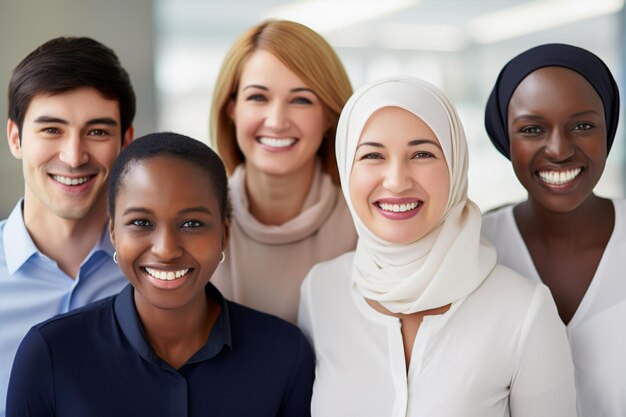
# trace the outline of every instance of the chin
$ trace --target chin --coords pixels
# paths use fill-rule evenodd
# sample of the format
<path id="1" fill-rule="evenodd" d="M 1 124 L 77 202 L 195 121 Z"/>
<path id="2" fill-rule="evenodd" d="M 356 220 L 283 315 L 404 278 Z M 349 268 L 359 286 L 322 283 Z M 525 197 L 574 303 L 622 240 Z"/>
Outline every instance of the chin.
<path id="1" fill-rule="evenodd" d="M 535 198 L 536 202 L 546 209 L 552 212 L 557 213 L 565 213 L 572 212 L 585 202 L 590 195 L 584 196 L 548 196 L 548 198 Z"/>

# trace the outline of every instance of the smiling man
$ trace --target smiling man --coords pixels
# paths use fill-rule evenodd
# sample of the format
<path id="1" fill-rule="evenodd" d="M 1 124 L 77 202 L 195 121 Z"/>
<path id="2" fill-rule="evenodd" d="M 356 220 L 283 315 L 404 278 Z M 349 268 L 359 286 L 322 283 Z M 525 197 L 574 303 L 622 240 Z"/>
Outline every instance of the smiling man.
<path id="1" fill-rule="evenodd" d="M 106 204 L 109 173 L 113 163 L 124 146 L 132 140 L 133 133 L 132 122 L 135 111 L 135 96 L 127 73 L 112 50 L 96 41 L 84 38 L 56 38 L 43 44 L 25 58 L 14 70 L 9 87 L 9 116 L 7 124 L 8 143 L 12 154 L 22 162 L 25 185 L 24 197 L 19 201 L 9 217 L 0 224 L 0 416 L 4 416 L 7 386 L 14 355 L 22 338 L 32 326 L 57 314 L 62 313 L 118 292 L 128 283 L 111 257 L 114 251 L 108 237 Z"/>

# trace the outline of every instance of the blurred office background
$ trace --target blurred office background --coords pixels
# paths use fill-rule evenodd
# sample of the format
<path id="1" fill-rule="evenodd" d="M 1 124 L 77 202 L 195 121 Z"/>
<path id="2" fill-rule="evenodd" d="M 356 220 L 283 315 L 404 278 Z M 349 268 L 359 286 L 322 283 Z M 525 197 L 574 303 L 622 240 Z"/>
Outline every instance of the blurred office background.
<path id="1" fill-rule="evenodd" d="M 453 99 L 464 123 L 470 147 L 470 196 L 485 210 L 524 198 L 524 191 L 515 178 L 509 162 L 495 151 L 484 132 L 483 115 L 485 102 L 500 69 L 509 59 L 531 46 L 552 42 L 570 43 L 592 50 L 607 63 L 624 92 L 624 57 L 626 38 L 624 0 L 236 0 L 110 0 L 106 2 L 91 0 L 0 0 L 0 114 L 7 115 L 6 90 L 12 69 L 26 54 L 49 38 L 62 35 L 84 35 L 96 38 L 114 49 L 129 72 L 138 96 L 138 110 L 135 125 L 137 136 L 157 130 L 172 130 L 208 142 L 208 117 L 213 87 L 223 56 L 236 38 L 249 27 L 266 18 L 281 18 L 299 21 L 320 32 L 335 48 L 346 67 L 354 88 L 377 78 L 402 73 L 425 79 L 437 85 Z M 20 163 L 10 156 L 4 132 L 0 153 L 0 217 L 5 217 L 24 191 Z M 606 197 L 623 197 L 625 192 L 625 158 L 623 120 L 597 192 Z"/>

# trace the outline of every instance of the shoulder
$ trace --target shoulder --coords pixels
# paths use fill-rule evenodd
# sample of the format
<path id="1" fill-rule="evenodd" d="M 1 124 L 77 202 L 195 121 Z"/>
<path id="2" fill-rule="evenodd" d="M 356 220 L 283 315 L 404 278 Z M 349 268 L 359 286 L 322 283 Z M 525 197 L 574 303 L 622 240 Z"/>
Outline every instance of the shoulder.
<path id="1" fill-rule="evenodd" d="M 626 199 L 617 198 L 611 200 L 613 204 L 615 210 L 616 216 L 619 216 L 623 218 L 626 217 Z"/>
<path id="2" fill-rule="evenodd" d="M 525 316 L 536 302 L 546 302 L 552 299 L 546 286 L 540 282 L 528 278 L 503 265 L 497 264 L 490 274 L 472 296 L 478 304 L 487 305 L 491 305 L 492 311 L 509 312 L 519 317 Z"/>
<path id="3" fill-rule="evenodd" d="M 270 314 L 264 313 L 231 301 L 227 301 L 230 324 L 234 345 L 247 344 L 256 344 L 256 348 L 268 348 L 274 350 L 289 351 L 297 347 L 304 340 L 301 332 L 299 328 L 283 319 Z"/>
<path id="4" fill-rule="evenodd" d="M 330 260 L 318 263 L 313 266 L 305 278 L 302 285 L 302 293 L 315 290 L 324 292 L 329 291 L 344 283 L 349 281 L 352 274 L 352 268 L 355 252 L 351 251 L 338 256 Z"/>
<path id="5" fill-rule="evenodd" d="M 501 242 L 508 240 L 511 236 L 515 235 L 515 230 L 516 226 L 513 214 L 513 205 L 508 205 L 487 212 L 482 216 L 481 233 L 491 241 L 497 248 Z"/>
<path id="6" fill-rule="evenodd" d="M 4 236 L 4 231 L 7 219 L 2 219 L 4 220 L 0 220 L 0 260 L 5 260 L 6 258 L 4 247 L 5 247 Z"/>
<path id="7" fill-rule="evenodd" d="M 506 222 L 513 214 L 513 210 L 514 204 L 508 204 L 506 205 L 491 209 L 483 213 L 482 218 L 482 222 L 483 226 L 488 225 L 495 223 L 499 223 Z"/>
<path id="8" fill-rule="evenodd" d="M 47 340 L 53 341 L 55 340 L 65 344 L 69 338 L 77 337 L 82 338 L 87 334 L 99 334 L 99 328 L 95 326 L 103 321 L 101 320 L 107 317 L 114 318 L 113 301 L 116 296 L 111 296 L 63 314 L 57 315 L 34 326 L 42 335 Z"/>
<path id="9" fill-rule="evenodd" d="M 335 238 L 336 239 L 342 239 L 351 242 L 351 248 L 354 248 L 356 244 L 357 236 L 352 217 L 343 195 L 341 188 L 333 184 L 328 187 L 332 187 L 332 193 L 327 194 L 327 198 L 331 198 L 334 199 L 333 207 L 324 223 L 323 227 L 330 230 Z"/>

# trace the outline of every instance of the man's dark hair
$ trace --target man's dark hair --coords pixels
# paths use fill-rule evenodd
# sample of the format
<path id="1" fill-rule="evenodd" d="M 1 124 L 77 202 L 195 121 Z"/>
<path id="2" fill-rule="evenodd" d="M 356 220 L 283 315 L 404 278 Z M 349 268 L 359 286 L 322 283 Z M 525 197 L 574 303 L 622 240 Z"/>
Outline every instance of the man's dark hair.
<path id="1" fill-rule="evenodd" d="M 111 171 L 109 182 L 108 210 L 110 217 L 114 218 L 116 200 L 125 177 L 134 165 L 144 160 L 160 156 L 175 158 L 202 169 L 213 186 L 215 194 L 218 199 L 222 220 L 230 220 L 230 206 L 228 198 L 228 181 L 225 167 L 221 159 L 212 149 L 202 142 L 186 136 L 169 132 L 152 133 L 132 141 L 119 155 Z"/>
<path id="2" fill-rule="evenodd" d="M 59 37 L 46 42 L 40 46 L 23 59 L 14 70 L 10 81 L 8 93 L 9 110 L 8 117 L 17 124 L 21 135 L 25 114 L 33 98 L 39 94 L 54 95 L 85 87 L 95 88 L 105 98 L 118 101 L 119 106 L 122 137 L 131 125 L 135 115 L 135 95 L 128 74 L 121 65 L 117 56 L 110 48 L 88 37 Z"/>

